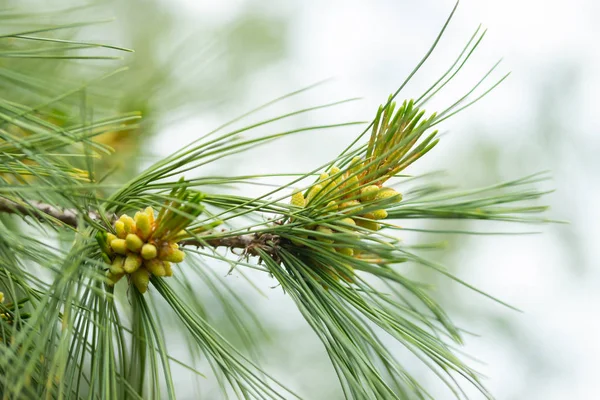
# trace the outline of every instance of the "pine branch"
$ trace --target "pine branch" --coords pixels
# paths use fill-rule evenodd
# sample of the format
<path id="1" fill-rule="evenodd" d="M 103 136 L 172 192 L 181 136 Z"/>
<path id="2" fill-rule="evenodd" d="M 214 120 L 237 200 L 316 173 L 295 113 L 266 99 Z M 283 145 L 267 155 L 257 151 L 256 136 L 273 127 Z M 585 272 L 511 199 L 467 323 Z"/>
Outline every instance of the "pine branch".
<path id="1" fill-rule="evenodd" d="M 31 216 L 41 221 L 46 221 L 48 216 L 74 228 L 77 228 L 80 216 L 76 209 L 64 209 L 62 210 L 52 205 L 37 201 L 32 201 L 27 204 L 22 204 L 6 199 L 0 198 L 0 212 L 3 212 L 11 214 L 17 214 L 27 216 Z M 94 221 L 101 221 L 102 219 L 99 213 L 90 210 L 87 214 L 90 219 Z M 110 214 L 109 219 L 111 220 L 116 219 L 116 216 Z"/>
<path id="2" fill-rule="evenodd" d="M 278 235 L 254 233 L 243 235 L 209 239 L 205 240 L 191 239 L 181 241 L 178 245 L 185 246 L 192 246 L 201 247 L 210 246 L 215 248 L 220 247 L 227 247 L 231 249 L 243 249 L 245 255 L 259 256 L 264 253 L 266 253 L 273 257 L 277 258 L 277 251 L 278 245 L 281 239 Z"/>
<path id="3" fill-rule="evenodd" d="M 258 248 L 272 256 L 276 256 L 276 251 L 280 238 L 278 235 L 266 234 L 258 234 L 256 233 L 243 235 L 209 239 L 207 240 L 189 239 L 178 242 L 182 246 L 191 246 L 202 247 L 210 246 L 214 248 L 221 247 L 226 247 L 232 249 L 243 249 L 245 254 L 255 256 L 259 256 Z M 34 217 L 42 222 L 46 220 L 48 216 L 74 228 L 78 228 L 79 214 L 76 209 L 60 209 L 50 204 L 37 201 L 30 202 L 29 205 L 22 204 L 6 199 L 0 198 L 0 212 Z M 89 211 L 87 216 L 94 221 L 102 221 L 101 217 L 97 212 Z M 109 220 L 113 221 L 118 218 L 115 214 L 108 215 Z"/>

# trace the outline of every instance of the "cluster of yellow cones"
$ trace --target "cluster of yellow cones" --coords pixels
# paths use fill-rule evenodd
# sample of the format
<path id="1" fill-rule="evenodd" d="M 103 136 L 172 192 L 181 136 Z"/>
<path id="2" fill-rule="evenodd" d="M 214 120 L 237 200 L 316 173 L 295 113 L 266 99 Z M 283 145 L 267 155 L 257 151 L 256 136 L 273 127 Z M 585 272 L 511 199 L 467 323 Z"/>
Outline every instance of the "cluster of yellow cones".
<path id="1" fill-rule="evenodd" d="M 185 255 L 174 240 L 163 240 L 153 236 L 157 231 L 157 224 L 154 217 L 154 210 L 149 206 L 143 211 L 137 212 L 133 218 L 127 215 L 123 215 L 113 224 L 116 234 L 106 233 L 106 245 L 104 249 L 110 260 L 110 267 L 106 274 L 112 286 L 125 275 L 129 275 L 131 281 L 141 293 L 146 293 L 151 275 L 162 277 L 173 275 L 171 263 L 181 263 L 184 259 Z"/>
<path id="2" fill-rule="evenodd" d="M 351 162 L 349 167 L 342 171 L 339 167 L 333 167 L 326 173 L 321 174 L 317 181 L 305 192 L 296 192 L 292 195 L 291 204 L 304 209 L 312 215 L 320 215 L 330 213 L 340 213 L 349 215 L 327 225 L 308 225 L 303 228 L 315 231 L 314 235 L 308 234 L 291 241 L 297 245 L 302 246 L 303 239 L 311 238 L 332 245 L 331 250 L 350 257 L 359 255 L 356 249 L 344 247 L 343 241 L 336 241 L 336 234 L 368 230 L 377 231 L 383 226 L 378 221 L 387 218 L 388 214 L 384 207 L 401 201 L 403 196 L 392 188 L 383 187 L 381 183 L 375 184 L 365 184 L 369 179 L 364 172 L 364 161 L 358 157 Z M 350 280 L 350 277 L 340 274 L 345 280 Z"/>

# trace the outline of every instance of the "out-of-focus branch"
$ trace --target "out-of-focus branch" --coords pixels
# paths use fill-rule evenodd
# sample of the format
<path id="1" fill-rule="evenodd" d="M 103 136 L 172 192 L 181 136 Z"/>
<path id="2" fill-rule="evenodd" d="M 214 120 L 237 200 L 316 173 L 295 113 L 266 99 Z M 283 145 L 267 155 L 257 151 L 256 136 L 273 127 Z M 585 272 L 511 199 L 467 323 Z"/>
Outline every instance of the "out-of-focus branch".
<path id="1" fill-rule="evenodd" d="M 61 209 L 55 206 L 45 203 L 37 201 L 32 201 L 27 204 L 21 204 L 4 198 L 0 198 L 0 212 L 30 216 L 42 221 L 47 220 L 49 216 L 67 225 L 77 229 L 79 219 L 79 215 L 76 209 Z M 90 211 L 87 216 L 94 221 L 102 220 L 97 212 Z"/>

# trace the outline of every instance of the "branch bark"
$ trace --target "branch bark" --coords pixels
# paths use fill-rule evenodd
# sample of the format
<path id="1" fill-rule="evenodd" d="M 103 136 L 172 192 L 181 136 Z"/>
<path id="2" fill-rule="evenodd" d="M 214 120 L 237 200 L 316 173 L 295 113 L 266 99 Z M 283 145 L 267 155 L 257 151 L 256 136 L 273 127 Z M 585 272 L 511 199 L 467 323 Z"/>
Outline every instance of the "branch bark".
<path id="1" fill-rule="evenodd" d="M 76 228 L 78 227 L 79 217 L 77 210 L 73 209 L 61 209 L 49 204 L 37 201 L 32 201 L 27 205 L 18 203 L 4 198 L 0 198 L 0 212 L 16 214 L 33 217 L 41 221 L 46 220 L 48 216 L 60 221 L 66 225 Z M 102 220 L 97 212 L 90 211 L 87 216 L 94 221 Z"/>
<path id="2" fill-rule="evenodd" d="M 280 241 L 280 237 L 272 234 L 248 234 L 244 235 L 209 239 L 201 241 L 194 239 L 190 239 L 179 242 L 179 245 L 184 246 L 189 246 L 204 247 L 207 245 L 215 248 L 220 247 L 226 247 L 232 249 L 243 249 L 245 254 L 255 256 L 260 256 L 259 249 L 276 258 L 277 256 L 277 248 Z"/>

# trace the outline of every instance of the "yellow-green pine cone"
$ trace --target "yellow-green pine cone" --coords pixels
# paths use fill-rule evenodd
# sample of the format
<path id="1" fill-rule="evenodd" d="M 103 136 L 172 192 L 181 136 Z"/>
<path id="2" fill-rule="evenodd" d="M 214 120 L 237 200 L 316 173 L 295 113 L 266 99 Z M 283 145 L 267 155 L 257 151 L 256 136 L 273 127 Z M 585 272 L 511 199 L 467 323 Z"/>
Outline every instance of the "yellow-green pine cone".
<path id="1" fill-rule="evenodd" d="M 4 293 L 2 292 L 0 292 L 0 303 L 3 303 L 4 301 Z"/>
<path id="2" fill-rule="evenodd" d="M 125 227 L 125 231 L 127 234 L 132 233 L 136 233 L 136 226 L 135 222 L 133 218 L 127 215 L 123 215 L 119 219 L 124 222 Z"/>
<path id="3" fill-rule="evenodd" d="M 143 259 L 148 260 L 153 259 L 157 257 L 157 250 L 156 246 L 150 243 L 147 243 L 142 246 L 141 251 L 140 253 Z"/>
<path id="4" fill-rule="evenodd" d="M 371 212 L 367 212 L 369 213 L 362 214 L 361 217 L 365 218 L 372 219 L 372 220 L 376 218 L 375 217 L 373 213 Z"/>
<path id="5" fill-rule="evenodd" d="M 144 213 L 145 213 L 148 215 L 149 219 L 151 225 L 154 224 L 154 209 L 153 211 L 152 207 L 146 207 L 145 211 L 144 209 Z"/>
<path id="6" fill-rule="evenodd" d="M 144 268 L 138 268 L 131 276 L 131 280 L 137 289 L 142 293 L 146 292 L 149 284 L 150 278 L 148 271 Z"/>
<path id="7" fill-rule="evenodd" d="M 111 262 L 110 271 L 113 275 L 117 275 L 125 273 L 124 268 L 123 270 L 124 257 L 118 256 L 116 256 L 112 263 Z"/>
<path id="8" fill-rule="evenodd" d="M 324 211 L 329 212 L 333 212 L 337 210 L 338 208 L 338 204 L 334 201 L 330 201 L 326 206 L 324 209 Z"/>
<path id="9" fill-rule="evenodd" d="M 354 227 L 356 226 L 356 222 L 351 218 L 347 217 L 335 222 L 335 224 L 340 227 L 336 229 L 338 230 L 337 231 L 345 233 L 354 233 Z"/>
<path id="10" fill-rule="evenodd" d="M 326 235 L 331 235 L 334 233 L 333 232 L 330 228 L 322 226 L 317 226 L 316 231 Z M 324 243 L 328 243 L 330 244 L 334 243 L 334 242 L 333 238 L 329 237 L 320 236 L 316 236 L 316 239 Z"/>
<path id="11" fill-rule="evenodd" d="M 145 240 L 151 235 L 152 230 L 152 226 L 150 222 L 150 216 L 145 212 L 138 212 L 135 216 L 135 221 L 137 229 L 137 232 L 140 237 Z"/>
<path id="12" fill-rule="evenodd" d="M 144 263 L 144 267 L 154 275 L 160 277 L 166 276 L 166 272 L 163 261 L 157 259 L 154 259 L 150 260 L 146 260 Z"/>
<path id="13" fill-rule="evenodd" d="M 343 177 L 341 173 L 340 175 L 339 173 L 341 172 L 340 168 L 336 167 L 332 167 L 329 171 L 329 175 L 332 176 L 334 176 L 338 174 L 339 174 L 337 177 L 335 177 L 333 183 L 334 187 L 335 187 L 339 186 L 342 182 L 343 181 Z"/>
<path id="14" fill-rule="evenodd" d="M 310 189 L 307 195 L 305 204 L 309 204 L 310 202 L 323 188 L 320 184 L 316 184 Z"/>
<path id="15" fill-rule="evenodd" d="M 360 189 L 361 195 L 361 200 L 364 202 L 370 202 L 374 200 L 380 189 L 377 185 L 370 185 Z"/>
<path id="16" fill-rule="evenodd" d="M 379 209 L 372 212 L 374 219 L 379 220 L 387 218 L 388 214 L 386 210 L 382 209 Z"/>
<path id="17" fill-rule="evenodd" d="M 361 203 L 357 200 L 350 200 L 339 205 L 339 209 L 342 210 L 346 210 L 346 208 L 349 212 L 356 213 L 360 212 L 362 209 Z"/>
<path id="18" fill-rule="evenodd" d="M 110 246 L 110 243 L 113 241 L 111 240 L 117 239 L 117 236 L 109 232 L 108 231 L 106 238 L 107 238 L 107 242 Z"/>
<path id="19" fill-rule="evenodd" d="M 381 201 L 386 200 L 393 203 L 397 203 L 401 201 L 402 199 L 402 195 L 393 189 L 391 188 L 381 188 L 377 194 L 375 198 L 375 201 Z"/>
<path id="20" fill-rule="evenodd" d="M 319 177 L 318 181 L 323 181 L 329 178 L 329 175 L 326 173 L 321 173 Z"/>
<path id="21" fill-rule="evenodd" d="M 340 219 L 338 222 L 343 225 L 350 225 L 354 226 L 356 225 L 356 221 L 355 223 L 354 219 L 348 217 L 346 218 Z"/>
<path id="22" fill-rule="evenodd" d="M 124 263 L 123 268 L 126 272 L 130 274 L 138 270 L 142 263 L 142 259 L 139 255 L 135 254 L 129 254 L 126 258 Z"/>
<path id="23" fill-rule="evenodd" d="M 303 194 L 300 192 L 296 192 L 292 194 L 291 201 L 290 203 L 295 206 L 300 207 L 304 207 L 305 205 L 305 200 Z"/>
<path id="24" fill-rule="evenodd" d="M 355 175 L 351 177 L 345 180 L 343 188 L 345 195 L 349 195 L 353 191 L 359 188 L 359 181 L 357 176 Z"/>
<path id="25" fill-rule="evenodd" d="M 123 221 L 119 220 L 117 220 L 114 225 L 116 231 L 117 237 L 123 239 L 125 238 L 127 234 L 125 230 L 125 224 Z"/>
<path id="26" fill-rule="evenodd" d="M 174 249 L 172 253 L 171 253 L 166 257 L 162 260 L 167 261 L 175 263 L 179 263 L 183 261 L 185 257 L 185 253 L 183 251 L 176 249 Z"/>
<path id="27" fill-rule="evenodd" d="M 165 276 L 169 277 L 173 275 L 172 269 L 171 267 L 171 263 L 164 260 L 163 265 L 165 269 L 166 274 Z"/>
<path id="28" fill-rule="evenodd" d="M 173 240 L 179 240 L 188 236 L 188 233 L 183 229 L 179 231 Z"/>
<path id="29" fill-rule="evenodd" d="M 126 244 L 128 249 L 133 252 L 138 253 L 144 244 L 144 243 L 140 237 L 135 234 L 131 233 L 129 233 L 126 237 Z"/>
<path id="30" fill-rule="evenodd" d="M 376 231 L 380 229 L 381 225 L 378 223 L 374 221 L 366 220 L 358 220 L 357 218 L 356 223 L 357 225 L 366 229 L 373 230 L 371 231 Z"/>
<path id="31" fill-rule="evenodd" d="M 357 173 L 363 166 L 363 160 L 362 158 L 357 156 L 353 158 L 350 164 L 350 173 L 353 174 Z"/>
<path id="32" fill-rule="evenodd" d="M 127 253 L 127 249 L 126 240 L 124 239 L 118 238 L 111 241 L 111 247 L 115 253 L 124 255 Z"/>
<path id="33" fill-rule="evenodd" d="M 119 274 L 115 274 L 113 273 L 109 270 L 108 272 L 107 270 L 106 276 L 109 280 L 108 285 L 110 286 L 114 286 L 124 275 L 124 273 Z"/>
<path id="34" fill-rule="evenodd" d="M 344 255 L 352 257 L 354 254 L 354 253 L 353 249 L 349 248 L 337 248 L 337 252 Z"/>

